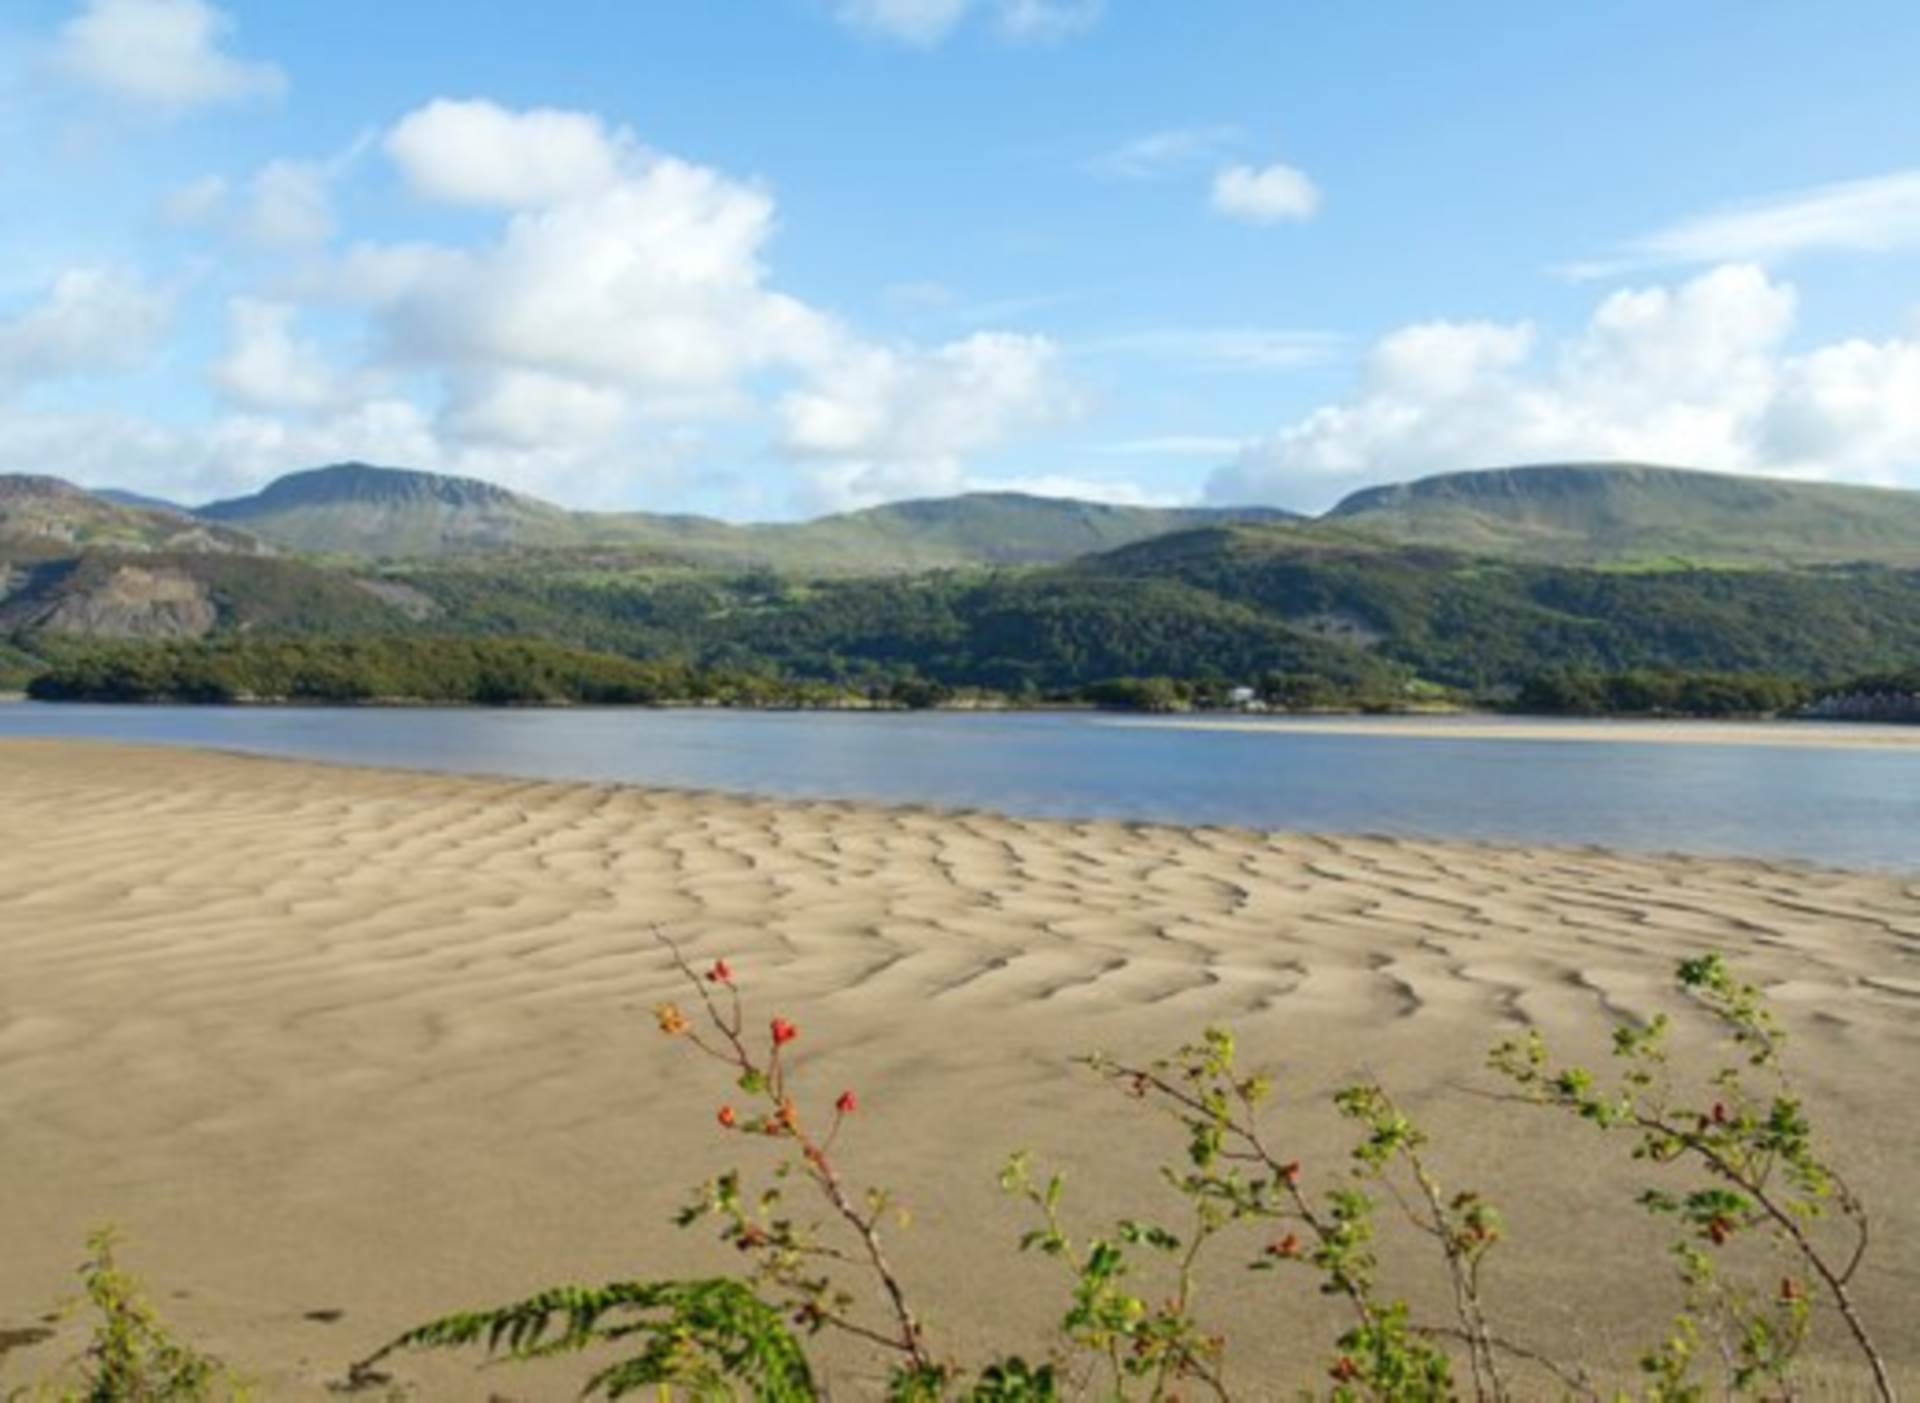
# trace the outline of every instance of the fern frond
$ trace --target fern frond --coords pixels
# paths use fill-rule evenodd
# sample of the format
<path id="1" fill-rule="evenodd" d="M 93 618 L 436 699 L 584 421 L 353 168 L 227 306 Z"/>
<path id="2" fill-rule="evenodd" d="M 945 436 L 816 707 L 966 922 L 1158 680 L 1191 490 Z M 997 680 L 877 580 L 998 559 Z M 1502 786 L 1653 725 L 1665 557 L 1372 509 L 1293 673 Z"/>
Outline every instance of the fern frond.
<path id="1" fill-rule="evenodd" d="M 762 1300 L 741 1282 L 720 1278 L 689 1281 L 619 1282 L 597 1287 L 561 1286 L 504 1307 L 453 1314 L 409 1330 L 352 1368 L 352 1378 L 367 1379 L 378 1362 L 401 1350 L 483 1347 L 490 1353 L 523 1362 L 608 1344 L 640 1344 L 639 1352 L 601 1369 L 588 1380 L 582 1395 L 616 1399 L 645 1387 L 671 1383 L 702 1399 L 733 1397 L 727 1379 L 745 1385 L 761 1403 L 809 1403 L 818 1396 L 806 1355 L 777 1308 Z"/>

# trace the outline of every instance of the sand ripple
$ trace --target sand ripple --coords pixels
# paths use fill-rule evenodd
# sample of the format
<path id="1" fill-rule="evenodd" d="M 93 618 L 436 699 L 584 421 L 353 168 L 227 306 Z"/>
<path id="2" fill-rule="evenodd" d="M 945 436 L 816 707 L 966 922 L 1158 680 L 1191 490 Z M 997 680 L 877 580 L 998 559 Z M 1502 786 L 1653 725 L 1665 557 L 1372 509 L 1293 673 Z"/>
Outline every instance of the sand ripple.
<path id="1" fill-rule="evenodd" d="M 1041 1310 L 1052 1284 L 1034 1271 L 991 1293 L 965 1287 L 1017 1228 L 988 1187 L 998 1156 L 1025 1144 L 1077 1165 L 1100 1193 L 1145 1192 L 1147 1178 L 1116 1162 L 1151 1132 L 1076 1090 L 1064 1057 L 1098 1045 L 1152 1051 L 1209 1021 L 1233 1021 L 1306 1099 L 1364 1068 L 1426 1100 L 1476 1076 L 1481 1050 L 1501 1030 L 1536 1024 L 1591 1048 L 1608 1021 L 1669 1007 L 1665 974 L 1678 956 L 1724 950 L 1773 988 L 1797 1037 L 1809 1087 L 1835 1099 L 1846 1149 L 1891 1216 L 1871 1291 L 1884 1318 L 1920 1281 L 1913 1235 L 1910 1091 L 1920 1067 L 1920 894 L 1913 880 L 1769 863 L 997 817 L 411 774 L 76 743 L 0 744 L 0 1242 L 0 1328 L 26 1326 L 56 1294 L 86 1226 L 113 1217 L 135 1233 L 141 1265 L 186 1292 L 178 1312 L 291 1396 L 316 1387 L 343 1357 L 425 1312 L 571 1276 L 715 1261 L 654 1227 L 710 1158 L 706 1087 L 649 1035 L 644 1009 L 674 986 L 651 929 L 735 961 L 804 1025 L 825 1083 L 858 1082 L 873 1113 L 876 1170 L 919 1182 L 923 1224 L 907 1246 L 962 1343 Z M 1597 1146 L 1584 1141 L 1506 1195 L 1518 1228 L 1587 1222 L 1602 1239 L 1582 1263 L 1550 1250 L 1512 1259 L 1523 1324 L 1589 1332 L 1601 1346 L 1638 1338 L 1648 1307 L 1603 1289 L 1608 1253 L 1646 1245 L 1599 1225 L 1631 1179 L 1591 1167 Z M 1443 1125 L 1462 1174 L 1497 1178 L 1543 1127 L 1470 1102 Z M 433 1396 L 476 1397 L 534 1382 L 427 1371 Z M 1255 1345 L 1252 1364 L 1291 1367 Z M 1920 1360 L 1911 1327 L 1896 1352 Z"/>

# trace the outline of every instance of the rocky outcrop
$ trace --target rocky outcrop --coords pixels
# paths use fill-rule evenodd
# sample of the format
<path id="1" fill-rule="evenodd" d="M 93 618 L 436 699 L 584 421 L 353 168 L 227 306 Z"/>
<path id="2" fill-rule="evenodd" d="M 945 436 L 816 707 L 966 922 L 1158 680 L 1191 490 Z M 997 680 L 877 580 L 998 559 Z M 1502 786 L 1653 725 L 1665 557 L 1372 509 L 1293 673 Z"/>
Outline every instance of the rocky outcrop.
<path id="1" fill-rule="evenodd" d="M 11 599 L 0 610 L 0 619 L 14 628 L 82 636 L 142 639 L 196 639 L 210 634 L 219 622 L 219 610 L 206 583 L 177 570 L 123 563 L 80 586 L 50 589 L 38 598 Z"/>

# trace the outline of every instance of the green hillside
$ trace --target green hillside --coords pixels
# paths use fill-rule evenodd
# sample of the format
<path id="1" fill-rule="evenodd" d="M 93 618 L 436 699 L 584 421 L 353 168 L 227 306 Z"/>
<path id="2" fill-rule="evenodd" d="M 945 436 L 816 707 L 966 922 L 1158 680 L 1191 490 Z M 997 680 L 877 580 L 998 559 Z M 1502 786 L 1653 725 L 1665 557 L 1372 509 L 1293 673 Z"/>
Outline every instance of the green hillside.
<path id="1" fill-rule="evenodd" d="M 260 542 L 247 533 L 168 510 L 103 498 L 54 477 L 0 474 L 0 552 L 15 555 L 94 549 L 256 554 L 264 550 Z"/>
<path id="2" fill-rule="evenodd" d="M 1571 564 L 1659 566 L 1675 563 L 1785 566 L 1866 562 L 1920 567 L 1920 493 L 1841 484 L 1801 482 L 1633 464 L 1565 464 L 1441 474 L 1405 484 L 1365 489 L 1346 498 L 1325 518 L 1401 542 L 1443 546 L 1471 553 Z"/>
<path id="3" fill-rule="evenodd" d="M 423 557 L 454 553 L 579 544 L 572 516 L 563 509 L 479 480 L 349 464 L 288 474 L 252 496 L 217 502 L 196 509 L 201 518 L 239 527 L 292 550 L 310 553 L 391 557 Z"/>
<path id="4" fill-rule="evenodd" d="M 560 549 L 625 551 L 695 567 L 737 570 L 755 568 L 834 574 L 882 573 L 971 565 L 1058 562 L 1208 521 L 1281 519 L 1288 514 L 1271 509 L 1137 508 L 1009 494 L 978 494 L 938 500 L 899 503 L 797 523 L 737 524 L 692 515 L 575 512 L 477 480 L 347 463 L 288 475 L 253 496 L 215 503 L 198 510 L 205 519 L 238 526 L 292 550 L 321 555 L 390 559 L 465 556 Z"/>
<path id="5" fill-rule="evenodd" d="M 1062 572 L 1088 580 L 1171 581 L 1253 608 L 1294 628 L 1393 660 L 1432 680 L 1464 688 L 1501 687 L 1553 665 L 1612 669 L 1650 667 L 1776 672 L 1815 681 L 1898 664 L 1920 655 L 1920 572 L 1880 568 L 1602 570 L 1490 559 L 1419 545 L 1384 545 L 1343 526 L 1317 525 L 1291 528 L 1232 527 L 1171 536 L 1077 563 Z"/>

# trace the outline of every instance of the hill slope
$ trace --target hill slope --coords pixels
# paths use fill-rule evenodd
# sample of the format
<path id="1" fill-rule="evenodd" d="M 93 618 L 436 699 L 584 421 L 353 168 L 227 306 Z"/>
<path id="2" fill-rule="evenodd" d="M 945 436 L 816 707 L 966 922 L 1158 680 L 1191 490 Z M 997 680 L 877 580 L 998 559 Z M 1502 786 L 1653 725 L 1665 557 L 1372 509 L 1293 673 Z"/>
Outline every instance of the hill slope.
<path id="1" fill-rule="evenodd" d="M 1614 669 L 1648 667 L 1777 672 L 1815 681 L 1888 666 L 1920 655 L 1920 572 L 1867 566 L 1785 570 L 1732 568 L 1619 571 L 1487 559 L 1422 545 L 1385 545 L 1335 523 L 1281 529 L 1239 526 L 1169 536 L 1066 566 L 1061 573 L 1089 580 L 1175 582 L 1262 612 L 1294 629 L 1402 663 L 1426 678 L 1465 688 L 1499 688 L 1551 666 Z"/>
<path id="2" fill-rule="evenodd" d="M 803 522 L 741 525 L 693 515 L 575 512 L 477 480 L 358 464 L 345 464 L 287 475 L 254 496 L 210 504 L 198 513 L 209 520 L 238 525 L 294 550 L 380 558 L 423 558 L 559 548 L 629 550 L 688 565 L 727 569 L 768 568 L 851 574 L 976 565 L 1056 562 L 1210 521 L 1282 519 L 1289 514 L 1273 509 L 1138 508 L 1010 494 L 983 494 L 895 504 Z"/>
<path id="3" fill-rule="evenodd" d="M 289 548 L 314 553 L 398 557 L 576 544 L 576 535 L 569 512 L 479 480 L 351 463 L 287 474 L 252 496 L 221 501 L 196 509 L 201 518 L 236 525 Z"/>
<path id="4" fill-rule="evenodd" d="M 1439 545 L 1471 553 L 1578 564 L 1657 564 L 1670 563 L 1793 565 L 1860 562 L 1920 566 L 1920 493 L 1841 484 L 1800 482 L 1635 464 L 1562 464 L 1450 473 L 1356 492 L 1338 504 L 1326 518 L 1402 542 Z"/>
<path id="5" fill-rule="evenodd" d="M 130 551 L 162 551 L 258 554 L 263 550 L 260 542 L 241 531 L 224 528 L 176 512 L 110 500 L 53 477 L 26 475 L 0 475 L 0 552 L 11 554 L 102 548 Z"/>

